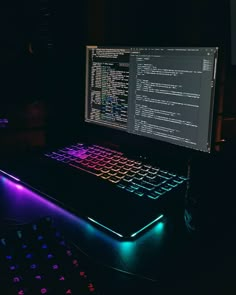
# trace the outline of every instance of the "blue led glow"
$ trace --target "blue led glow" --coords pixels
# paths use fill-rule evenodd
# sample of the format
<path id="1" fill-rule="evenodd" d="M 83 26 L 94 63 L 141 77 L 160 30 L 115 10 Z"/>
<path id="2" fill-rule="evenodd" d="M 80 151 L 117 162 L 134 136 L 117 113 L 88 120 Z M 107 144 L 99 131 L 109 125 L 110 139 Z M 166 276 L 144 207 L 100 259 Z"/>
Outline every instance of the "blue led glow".
<path id="1" fill-rule="evenodd" d="M 65 241 L 63 240 L 58 243 L 62 246 L 65 246 Z"/>
<path id="2" fill-rule="evenodd" d="M 100 223 L 89 217 L 88 218 L 88 219 L 96 224 L 98 224 L 100 226 L 113 233 L 120 237 L 122 237 L 124 236 L 116 232 L 105 226 Z"/>
<path id="3" fill-rule="evenodd" d="M 47 257 L 48 259 L 52 259 L 54 256 L 52 254 L 48 254 Z"/>
<path id="4" fill-rule="evenodd" d="M 26 257 L 27 259 L 31 259 L 33 257 L 31 253 L 27 254 Z"/>
<path id="5" fill-rule="evenodd" d="M 17 178 L 10 174 L 9 174 L 6 172 L 0 169 L 0 172 L 5 175 L 6 175 L 11 178 L 19 182 L 21 180 Z"/>
<path id="6" fill-rule="evenodd" d="M 61 235 L 59 231 L 56 231 L 55 235 L 56 237 L 60 237 Z"/>
<path id="7" fill-rule="evenodd" d="M 30 266 L 31 269 L 36 269 L 37 268 L 37 264 L 33 264 L 31 265 Z"/>
<path id="8" fill-rule="evenodd" d="M 135 237 L 136 235 L 144 230 L 153 224 L 157 221 L 161 219 L 163 216 L 164 215 L 161 215 L 147 225 L 142 228 L 136 232 L 131 235 L 131 237 Z"/>

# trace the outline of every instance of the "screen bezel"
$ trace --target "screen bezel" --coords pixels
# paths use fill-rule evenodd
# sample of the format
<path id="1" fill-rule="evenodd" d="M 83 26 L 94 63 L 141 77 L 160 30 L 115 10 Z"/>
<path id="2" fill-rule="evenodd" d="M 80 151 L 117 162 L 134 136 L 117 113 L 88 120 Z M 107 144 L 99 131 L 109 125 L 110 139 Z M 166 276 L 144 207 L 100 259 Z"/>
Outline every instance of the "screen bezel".
<path id="1" fill-rule="evenodd" d="M 95 134 L 108 133 L 106 134 L 112 133 L 117 134 L 116 138 L 128 137 L 132 137 L 132 142 L 137 136 L 137 142 L 145 141 L 149 142 L 154 145 L 158 144 L 165 149 L 170 150 L 174 149 L 179 151 L 181 153 L 182 151 L 188 154 L 195 153 L 211 153 L 215 151 L 215 140 L 217 136 L 216 133 L 217 120 L 218 100 L 219 85 L 218 84 L 221 79 L 219 79 L 219 70 L 220 66 L 219 59 L 219 55 L 220 51 L 218 46 L 158 46 L 127 46 L 119 45 L 115 46 L 103 45 L 86 45 L 86 59 L 85 100 L 85 109 L 84 118 L 85 126 L 90 126 L 87 128 L 91 130 L 87 134 L 92 134 L 91 138 L 93 138 Z M 144 136 L 136 134 L 130 133 L 125 129 L 116 128 L 105 123 L 87 120 L 88 87 L 88 51 L 92 48 L 131 48 L 129 47 L 147 48 L 145 47 L 162 48 L 186 48 L 213 49 L 215 50 L 214 81 L 214 89 L 211 94 L 211 105 L 209 118 L 208 139 L 208 150 L 202 150 L 171 143 L 158 139 L 154 139 Z M 118 147 L 123 140 L 114 140 L 114 136 L 112 136 L 113 141 L 116 142 Z M 107 131 L 111 129 L 111 132 Z M 108 134 L 108 138 L 110 137 Z"/>

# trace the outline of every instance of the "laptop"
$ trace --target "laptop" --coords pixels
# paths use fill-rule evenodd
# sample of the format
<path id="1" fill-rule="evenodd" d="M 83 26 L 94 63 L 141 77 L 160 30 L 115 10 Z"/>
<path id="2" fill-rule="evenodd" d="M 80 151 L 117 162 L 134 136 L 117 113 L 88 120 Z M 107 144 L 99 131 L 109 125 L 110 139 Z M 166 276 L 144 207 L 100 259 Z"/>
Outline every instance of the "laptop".
<path id="1" fill-rule="evenodd" d="M 14 165 L 12 160 L 7 159 L 7 165 L 0 169 L 2 173 L 39 191 L 46 197 L 84 218 L 89 222 L 119 239 L 133 239 L 170 214 L 183 218 L 184 200 L 188 178 L 188 160 L 192 153 L 211 153 L 213 144 L 215 125 L 214 121 L 216 76 L 218 53 L 218 47 L 156 47 L 86 46 L 86 81 L 84 107 L 84 125 L 79 137 L 76 141 L 48 149 L 37 157 L 33 155 Z"/>

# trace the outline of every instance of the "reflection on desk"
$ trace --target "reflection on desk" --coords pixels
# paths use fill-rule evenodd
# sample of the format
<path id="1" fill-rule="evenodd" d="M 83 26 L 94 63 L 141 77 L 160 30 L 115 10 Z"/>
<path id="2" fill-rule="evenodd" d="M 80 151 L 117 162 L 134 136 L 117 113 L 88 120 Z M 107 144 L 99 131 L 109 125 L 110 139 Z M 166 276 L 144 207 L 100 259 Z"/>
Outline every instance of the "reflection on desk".
<path id="1" fill-rule="evenodd" d="M 214 263 L 216 249 L 207 250 L 200 247 L 196 251 L 196 247 L 189 240 L 181 225 L 174 224 L 171 220 L 164 219 L 135 241 L 119 241 L 99 230 L 87 221 L 67 211 L 58 205 L 49 201 L 40 194 L 24 186 L 17 181 L 1 174 L 0 177 L 1 217 L 2 223 L 6 229 L 6 225 L 28 223 L 33 221 L 37 218 L 42 218 L 46 216 L 52 217 L 56 226 L 65 234 L 67 239 L 77 246 L 78 251 L 95 264 L 101 275 L 101 284 L 104 294 L 140 294 L 141 289 L 144 294 L 172 294 L 177 290 L 187 294 L 201 294 L 204 287 L 206 294 L 210 294 L 213 287 L 220 290 L 220 286 L 225 292 L 225 286 L 221 271 L 222 260 L 217 256 L 218 265 Z M 214 279 L 221 275 L 221 281 L 217 281 L 217 287 Z M 231 282 L 228 276 L 227 283 Z M 232 286 L 229 283 L 227 289 Z M 214 271 L 211 269 L 214 264 Z"/>

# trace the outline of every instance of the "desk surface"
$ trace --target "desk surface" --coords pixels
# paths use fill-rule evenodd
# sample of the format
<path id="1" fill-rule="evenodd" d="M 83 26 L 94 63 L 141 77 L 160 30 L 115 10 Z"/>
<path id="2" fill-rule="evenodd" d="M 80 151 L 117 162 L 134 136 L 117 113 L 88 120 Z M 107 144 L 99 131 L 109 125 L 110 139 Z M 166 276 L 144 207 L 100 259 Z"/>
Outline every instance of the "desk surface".
<path id="1" fill-rule="evenodd" d="M 166 218 L 156 225 L 137 240 L 130 242 L 118 241 L 97 229 L 86 221 L 70 213 L 45 199 L 39 194 L 0 174 L 1 220 L 1 228 L 13 224 L 19 224 L 31 222 L 38 218 L 49 216 L 53 218 L 56 226 L 66 235 L 67 239 L 74 242 L 89 259 L 93 260 L 104 273 L 104 281 L 100 283 L 104 288 L 104 294 L 140 294 L 140 290 L 144 290 L 142 294 L 171 294 L 175 292 L 185 294 L 215 294 L 216 289 L 221 294 L 235 294 L 236 287 L 234 283 L 234 267 L 236 260 L 234 248 L 236 244 L 232 241 L 230 230 L 221 231 L 212 239 L 205 240 L 189 237 L 181 224 L 174 224 L 172 220 Z"/>

